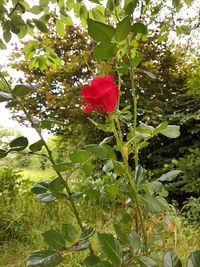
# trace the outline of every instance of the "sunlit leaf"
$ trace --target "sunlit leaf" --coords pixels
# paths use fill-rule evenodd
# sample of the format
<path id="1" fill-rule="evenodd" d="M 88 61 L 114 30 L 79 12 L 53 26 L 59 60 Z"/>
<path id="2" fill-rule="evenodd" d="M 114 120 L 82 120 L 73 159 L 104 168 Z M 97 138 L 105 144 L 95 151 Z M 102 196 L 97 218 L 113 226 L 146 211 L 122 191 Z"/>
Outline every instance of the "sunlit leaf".
<path id="1" fill-rule="evenodd" d="M 63 223 L 61 232 L 64 239 L 69 242 L 75 242 L 75 241 L 77 237 L 77 233 L 78 235 L 76 228 L 71 224 L 64 224 Z"/>
<path id="2" fill-rule="evenodd" d="M 130 21 L 130 17 L 128 16 L 126 17 L 121 21 L 117 24 L 116 31 L 114 37 L 117 42 L 123 41 L 131 31 L 132 29 Z"/>
<path id="3" fill-rule="evenodd" d="M 49 230 L 42 234 L 44 240 L 50 247 L 55 249 L 58 250 L 63 250 L 65 247 L 65 241 L 61 234 L 58 232 L 54 230 Z"/>
<path id="4" fill-rule="evenodd" d="M 33 91 L 32 87 L 27 85 L 19 84 L 17 85 L 16 85 L 12 91 L 12 94 L 15 96 L 20 96 L 18 97 L 23 96 L 24 96 L 28 94 L 32 91 Z"/>
<path id="5" fill-rule="evenodd" d="M 88 32 L 91 37 L 95 40 L 100 41 L 110 41 L 114 35 L 115 34 L 115 30 L 112 26 L 108 25 L 105 24 L 98 21 L 94 21 L 94 20 L 89 19 L 87 20 L 88 24 Z"/>
<path id="6" fill-rule="evenodd" d="M 73 167 L 74 169 L 74 164 L 70 163 L 72 162 L 69 162 L 65 163 L 61 163 L 53 165 L 54 170 L 60 172 L 68 171 L 72 169 Z"/>
<path id="7" fill-rule="evenodd" d="M 180 126 L 176 125 L 168 125 L 167 128 L 159 132 L 161 133 L 161 134 L 169 138 L 176 138 L 180 136 Z"/>
<path id="8" fill-rule="evenodd" d="M 87 151 L 81 150 L 77 150 L 79 151 L 76 151 L 69 155 L 70 160 L 74 163 L 84 163 L 90 158 L 91 154 Z"/>
<path id="9" fill-rule="evenodd" d="M 182 6 L 181 0 L 172 0 L 172 3 L 177 13 L 178 12 L 179 12 Z"/>
<path id="10" fill-rule="evenodd" d="M 115 266 L 121 265 L 120 264 L 122 260 L 122 250 L 120 245 L 117 239 L 111 234 L 102 233 L 98 233 L 98 239 L 100 246 L 102 250 L 106 256 L 112 263 Z"/>
<path id="11" fill-rule="evenodd" d="M 103 23 L 105 22 L 105 18 L 103 13 L 98 9 L 96 8 L 92 8 L 92 14 L 95 20 Z"/>
<path id="12" fill-rule="evenodd" d="M 62 38 L 65 36 L 65 28 L 63 22 L 61 20 L 57 20 L 56 23 L 56 31 L 59 37 Z"/>
<path id="13" fill-rule="evenodd" d="M 179 174 L 183 172 L 184 171 L 178 170 L 174 170 L 170 171 L 168 173 L 164 174 L 159 178 L 157 180 L 162 182 L 166 181 L 169 182 L 174 180 Z"/>
<path id="14" fill-rule="evenodd" d="M 94 48 L 94 58 L 99 59 L 106 59 L 110 57 L 115 53 L 116 49 L 116 44 L 103 41 L 101 43 Z"/>

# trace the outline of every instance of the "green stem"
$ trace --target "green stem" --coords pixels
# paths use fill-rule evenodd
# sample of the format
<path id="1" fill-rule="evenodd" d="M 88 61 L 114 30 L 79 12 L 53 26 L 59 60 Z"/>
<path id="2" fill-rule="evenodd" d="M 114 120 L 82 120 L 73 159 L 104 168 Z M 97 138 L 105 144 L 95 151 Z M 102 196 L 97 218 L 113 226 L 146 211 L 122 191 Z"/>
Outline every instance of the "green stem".
<path id="1" fill-rule="evenodd" d="M 118 117 L 116 120 L 117 126 L 117 131 L 115 127 L 114 118 L 112 123 L 113 127 L 113 130 L 117 143 L 121 142 L 120 143 L 121 152 L 124 164 L 126 175 L 131 186 L 135 200 L 137 210 L 136 219 L 136 227 L 137 225 L 137 218 L 139 217 L 140 222 L 143 236 L 145 253 L 148 254 L 147 236 L 146 231 L 145 224 L 142 212 L 140 205 L 139 194 L 135 183 L 129 172 L 128 156 L 124 153 L 123 141 L 122 137 L 122 133 Z M 133 114 L 133 125 L 132 132 L 133 130 L 134 150 L 134 154 L 135 172 L 139 162 L 139 158 L 138 156 L 139 152 L 137 143 L 136 138 L 137 116 L 137 92 L 135 87 L 134 76 L 134 67 L 132 66 L 131 57 L 130 59 L 131 51 L 129 41 L 127 38 L 127 43 L 129 51 L 129 55 L 128 56 L 130 64 L 130 73 L 131 85 L 133 92 L 133 105 L 134 109 Z"/>
<path id="2" fill-rule="evenodd" d="M 139 198 L 139 194 L 138 194 L 136 186 L 129 172 L 129 167 L 127 159 L 123 151 L 123 146 L 120 139 L 119 134 L 115 126 L 114 119 L 111 114 L 109 117 L 112 127 L 116 142 L 120 144 L 120 148 L 122 156 L 125 169 L 125 173 L 129 183 L 131 186 L 132 191 L 135 198 L 136 208 L 137 206 L 137 211 L 140 221 L 143 235 L 145 252 L 147 255 L 148 253 L 147 238 L 145 226 L 143 217 L 142 212 L 140 207 Z"/>
<path id="3" fill-rule="evenodd" d="M 137 167 L 139 163 L 139 159 L 138 154 L 139 154 L 138 147 L 136 140 L 136 136 L 137 118 L 137 93 L 134 80 L 134 70 L 132 64 L 130 59 L 130 71 L 131 85 L 133 92 L 133 104 L 134 108 L 133 119 L 133 130 L 134 148 L 134 154 L 135 172 Z M 139 194 L 137 190 L 135 183 L 133 187 L 132 183 L 131 182 L 132 187 L 135 197 L 136 204 L 139 217 L 141 225 L 143 235 L 145 252 L 147 255 L 148 253 L 147 236 L 146 231 L 145 224 L 142 212 L 139 201 Z"/>
<path id="4" fill-rule="evenodd" d="M 31 125 L 35 130 L 39 136 L 43 143 L 48 155 L 48 158 L 52 164 L 53 165 L 55 165 L 55 161 L 52 155 L 52 152 L 43 137 L 41 131 L 37 126 L 27 111 L 24 105 L 21 101 L 18 100 L 18 102 L 22 110 L 31 124 Z M 84 227 L 77 209 L 75 204 L 72 198 L 71 197 L 72 193 L 67 182 L 59 171 L 56 171 L 56 172 L 58 176 L 63 182 L 67 191 L 73 212 L 80 227 L 83 232 L 85 228 Z M 8 87 L 11 94 L 12 94 L 12 89 L 10 85 L 5 78 L 5 77 L 0 74 L 1 78 L 5 81 Z"/>
<path id="5" fill-rule="evenodd" d="M 43 143 L 48 155 L 48 157 L 53 166 L 54 164 L 55 166 L 55 161 L 52 155 L 52 152 L 43 137 L 41 131 L 35 124 L 31 117 L 24 106 L 23 103 L 19 102 L 19 104 L 24 113 L 31 124 L 31 125 L 36 131 Z M 68 182 L 67 182 L 59 171 L 56 171 L 57 174 L 60 179 L 61 179 L 65 186 L 65 188 L 68 194 L 68 198 L 71 204 L 71 207 L 74 215 L 77 221 L 77 222 L 83 232 L 85 229 L 85 227 L 84 227 L 74 201 L 71 197 L 72 193 L 68 184 Z M 93 254 L 93 249 L 91 245 L 91 243 L 89 249 L 90 249 L 90 253 Z"/>

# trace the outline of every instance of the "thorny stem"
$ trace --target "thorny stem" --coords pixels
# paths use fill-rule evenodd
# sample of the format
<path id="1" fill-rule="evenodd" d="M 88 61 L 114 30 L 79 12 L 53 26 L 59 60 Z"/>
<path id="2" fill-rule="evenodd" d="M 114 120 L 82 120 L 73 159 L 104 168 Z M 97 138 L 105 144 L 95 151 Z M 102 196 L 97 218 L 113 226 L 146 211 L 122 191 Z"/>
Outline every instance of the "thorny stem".
<path id="1" fill-rule="evenodd" d="M 72 193 L 69 186 L 67 181 L 63 178 L 62 174 L 58 171 L 56 171 L 57 174 L 64 184 L 68 194 L 69 198 L 68 198 L 71 204 L 72 210 L 79 226 L 83 232 L 85 229 L 82 222 L 78 211 L 76 207 L 75 203 L 71 197 Z M 43 143 L 46 150 L 48 154 L 49 159 L 53 166 L 54 164 L 55 166 L 55 161 L 52 155 L 52 152 L 43 137 L 40 129 L 36 126 L 31 117 L 24 106 L 23 103 L 19 103 L 23 111 L 27 118 L 30 122 L 32 126 L 36 131 Z M 93 249 L 91 245 L 91 243 L 89 249 L 90 249 L 90 253 L 93 254 Z"/>
<path id="2" fill-rule="evenodd" d="M 120 146 L 122 156 L 125 169 L 126 176 L 128 179 L 129 183 L 131 186 L 133 194 L 135 199 L 137 213 L 136 211 L 136 230 L 138 230 L 138 216 L 140 221 L 143 236 L 145 253 L 148 254 L 147 236 L 145 226 L 144 220 L 141 208 L 140 206 L 139 195 L 136 185 L 129 171 L 128 156 L 128 151 L 126 151 L 124 146 L 123 145 L 123 136 L 120 125 L 119 121 L 119 117 L 116 118 L 117 130 L 115 125 L 114 118 L 111 117 L 113 131 L 117 142 Z M 130 65 L 130 69 L 129 74 L 130 72 L 131 85 L 133 92 L 133 108 L 134 106 L 133 115 L 133 128 L 132 128 L 134 144 L 134 156 L 135 170 L 139 163 L 138 154 L 139 151 L 136 139 L 136 134 L 137 120 L 137 93 L 134 80 L 134 66 L 133 68 L 130 56 L 131 58 L 131 50 L 129 42 L 127 38 L 127 43 L 129 51 L 128 56 Z"/>
<path id="3" fill-rule="evenodd" d="M 22 110 L 31 124 L 31 125 L 36 131 L 38 135 L 42 141 L 45 148 L 47 152 L 48 156 L 48 158 L 52 164 L 53 165 L 55 165 L 55 161 L 53 157 L 52 152 L 43 137 L 41 131 L 37 126 L 27 111 L 23 103 L 19 101 L 18 102 Z M 75 203 L 71 197 L 72 193 L 68 184 L 68 182 L 67 182 L 59 171 L 56 171 L 56 172 L 58 176 L 62 181 L 68 194 L 69 199 L 73 213 L 76 218 L 77 222 L 83 232 L 85 229 L 85 227 L 84 227 L 82 222 L 78 211 L 76 207 Z M 6 79 L 1 75 L 0 75 L 1 77 L 6 83 L 7 84 L 10 91 L 10 93 L 12 93 L 12 89 Z M 93 249 L 91 243 L 89 247 L 90 253 L 91 254 L 93 254 Z"/>
<path id="4" fill-rule="evenodd" d="M 130 68 L 130 73 L 131 85 L 133 92 L 133 104 L 134 108 L 133 115 L 133 129 L 134 147 L 134 154 L 135 170 L 139 163 L 138 155 L 139 151 L 138 152 L 138 147 L 136 139 L 136 135 L 137 119 L 137 98 L 138 100 L 137 91 L 135 86 L 134 77 L 134 69 L 132 65 L 131 59 L 129 56 Z M 131 182 L 132 187 L 135 197 L 136 204 L 138 213 L 140 220 L 143 235 L 145 252 L 147 255 L 148 253 L 147 237 L 144 220 L 140 205 L 139 200 L 139 196 L 135 183 Z M 129 55 L 131 55 L 131 51 L 129 42 L 127 39 L 127 42 L 129 50 Z M 132 178 L 130 176 L 131 180 L 132 181 Z"/>

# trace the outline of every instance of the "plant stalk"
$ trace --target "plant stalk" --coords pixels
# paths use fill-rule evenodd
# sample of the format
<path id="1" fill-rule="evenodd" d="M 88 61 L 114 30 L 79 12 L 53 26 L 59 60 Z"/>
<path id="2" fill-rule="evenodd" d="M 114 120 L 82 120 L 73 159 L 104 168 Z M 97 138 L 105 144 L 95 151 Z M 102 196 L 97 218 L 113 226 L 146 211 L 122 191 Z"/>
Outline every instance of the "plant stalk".
<path id="1" fill-rule="evenodd" d="M 67 191 L 72 210 L 75 217 L 79 226 L 83 232 L 85 229 L 82 222 L 78 211 L 76 205 L 74 201 L 71 197 L 72 193 L 68 184 L 68 182 L 67 182 L 59 171 L 56 171 L 57 174 L 60 179 L 61 179 L 65 186 L 66 191 Z M 31 117 L 22 103 L 19 102 L 19 104 L 24 113 L 31 124 L 31 125 L 36 131 L 43 143 L 48 155 L 48 157 L 53 166 L 54 164 L 55 166 L 55 161 L 52 155 L 52 152 L 43 137 L 40 129 L 36 126 Z M 90 243 L 89 249 L 91 254 L 93 254 L 93 249 Z"/>
<path id="2" fill-rule="evenodd" d="M 133 114 L 133 130 L 134 148 L 134 154 L 135 172 L 137 167 L 139 163 L 139 159 L 138 155 L 139 153 L 137 144 L 136 140 L 136 136 L 137 118 L 137 100 L 138 98 L 134 80 L 134 69 L 131 62 L 131 58 L 130 61 L 130 73 L 131 85 L 133 92 L 133 105 L 134 109 Z M 135 198 L 137 209 L 141 225 L 143 235 L 144 243 L 144 247 L 146 255 L 148 254 L 147 236 L 145 226 L 145 224 L 139 201 L 139 194 L 136 187 L 135 183 L 131 182 L 131 184 Z"/>

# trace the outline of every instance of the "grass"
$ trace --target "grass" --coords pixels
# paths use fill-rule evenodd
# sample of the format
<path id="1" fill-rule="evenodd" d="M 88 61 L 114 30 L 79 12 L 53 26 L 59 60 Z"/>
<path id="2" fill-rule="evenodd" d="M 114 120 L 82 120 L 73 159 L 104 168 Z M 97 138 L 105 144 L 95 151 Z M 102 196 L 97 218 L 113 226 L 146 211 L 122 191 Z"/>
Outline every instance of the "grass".
<path id="1" fill-rule="evenodd" d="M 10 202 L 6 202 L 2 206 L 0 210 L 2 214 L 3 221 L 7 226 L 5 232 L 0 235 L 4 235 L 0 244 L 0 267 L 25 267 L 25 260 L 30 252 L 47 248 L 41 236 L 42 233 L 50 229 L 60 229 L 63 223 L 70 223 L 76 225 L 73 215 L 69 207 L 63 202 L 58 202 L 46 204 L 36 202 L 32 193 L 28 190 L 24 190 Z M 170 249 L 175 251 L 180 257 L 183 263 L 183 267 L 186 265 L 187 258 L 191 252 L 200 249 L 200 227 L 188 224 L 177 215 L 175 210 L 173 210 L 173 221 L 168 228 L 163 229 L 163 221 L 158 217 L 151 217 L 147 225 L 151 252 L 151 256 L 162 266 L 161 261 L 165 252 Z M 93 203 L 84 202 L 79 206 L 79 210 L 86 223 L 101 232 L 109 232 L 113 231 L 112 226 L 112 222 L 116 215 L 120 213 L 123 207 L 106 207 L 103 209 Z M 54 177 L 54 172 L 50 169 L 44 170 L 22 170 L 23 178 L 23 184 L 28 180 L 35 181 L 48 179 Z M 68 253 L 63 263 L 58 266 L 65 267 L 80 267 L 82 261 L 88 253 L 88 251 L 82 251 L 84 252 Z M 98 244 L 96 234 L 92 240 L 93 246 L 98 253 Z"/>
<path id="2" fill-rule="evenodd" d="M 56 174 L 52 168 L 51 167 L 43 170 L 42 170 L 38 168 L 28 169 L 21 169 L 19 170 L 23 178 L 23 179 L 27 179 L 34 182 L 41 180 L 46 180 L 50 179 L 57 176 L 56 175 Z"/>

